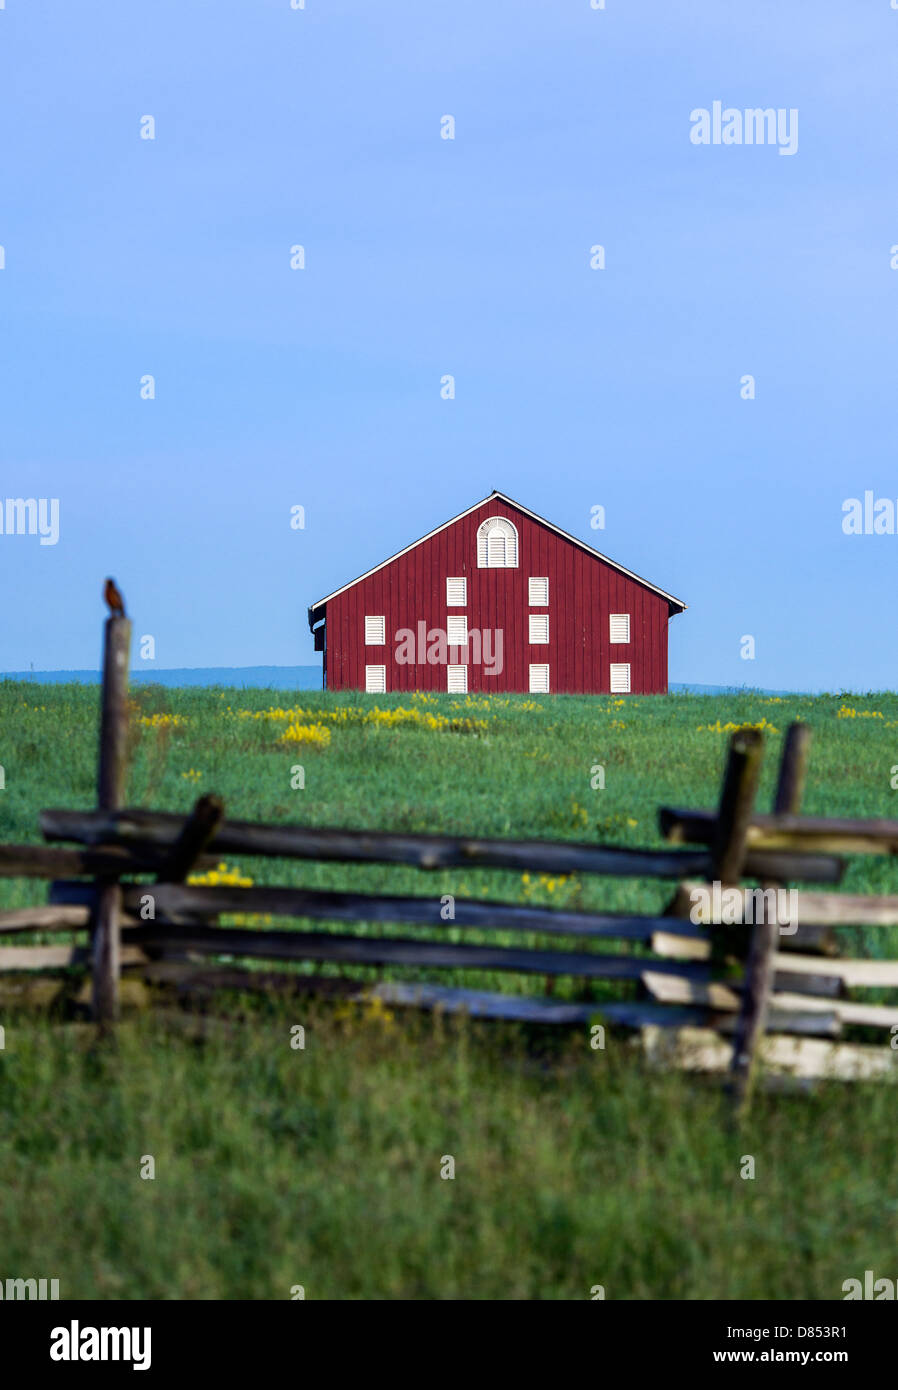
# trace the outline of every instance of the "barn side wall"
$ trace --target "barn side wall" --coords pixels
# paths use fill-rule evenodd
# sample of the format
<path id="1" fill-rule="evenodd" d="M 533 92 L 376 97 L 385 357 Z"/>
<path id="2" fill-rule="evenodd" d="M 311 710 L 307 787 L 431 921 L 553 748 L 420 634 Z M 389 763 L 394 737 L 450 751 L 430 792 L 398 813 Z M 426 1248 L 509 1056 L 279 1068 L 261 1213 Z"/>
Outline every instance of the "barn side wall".
<path id="1" fill-rule="evenodd" d="M 445 628 L 447 615 L 466 613 L 469 630 L 502 632 L 502 671 L 490 676 L 485 664 L 468 663 L 468 692 L 527 692 L 530 662 L 549 662 L 552 693 L 609 693 L 611 661 L 628 661 L 631 668 L 631 693 L 667 693 L 668 605 L 658 594 L 576 547 L 549 528 L 502 501 L 489 501 L 330 601 L 327 606 L 327 685 L 329 689 L 364 689 L 366 663 L 387 665 L 387 691 L 446 690 L 447 667 L 425 662 L 406 665 L 396 663 L 396 633 L 425 621 L 428 629 Z M 478 569 L 475 536 L 480 522 L 493 515 L 507 516 L 516 526 L 520 543 L 517 569 Z M 364 646 L 364 616 L 384 615 L 387 642 L 384 647 Z M 446 577 L 466 577 L 468 587 L 466 608 L 446 608 Z M 531 575 L 549 577 L 549 607 L 529 606 L 527 581 Z M 609 614 L 630 613 L 631 643 L 610 644 Z M 529 613 L 549 613 L 549 644 L 529 644 Z"/>

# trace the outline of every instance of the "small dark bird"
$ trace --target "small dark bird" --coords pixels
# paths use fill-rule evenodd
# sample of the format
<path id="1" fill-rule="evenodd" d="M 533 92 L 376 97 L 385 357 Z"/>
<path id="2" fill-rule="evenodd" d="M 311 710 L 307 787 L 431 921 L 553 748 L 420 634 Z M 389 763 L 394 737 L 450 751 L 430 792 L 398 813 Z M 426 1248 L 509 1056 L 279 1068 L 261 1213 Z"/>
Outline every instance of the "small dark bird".
<path id="1" fill-rule="evenodd" d="M 113 579 L 111 577 L 106 579 L 104 590 L 104 597 L 112 616 L 125 616 L 124 600 Z"/>

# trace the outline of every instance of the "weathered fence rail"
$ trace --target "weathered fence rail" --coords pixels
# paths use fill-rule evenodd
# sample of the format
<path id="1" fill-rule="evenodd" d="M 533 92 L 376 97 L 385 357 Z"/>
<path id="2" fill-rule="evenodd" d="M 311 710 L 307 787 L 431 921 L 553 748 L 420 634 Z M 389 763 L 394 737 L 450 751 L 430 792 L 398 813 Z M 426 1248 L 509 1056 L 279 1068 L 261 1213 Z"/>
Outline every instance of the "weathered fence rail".
<path id="1" fill-rule="evenodd" d="M 884 819 L 826 818 L 777 813 L 753 815 L 747 836 L 747 844 L 754 850 L 801 852 L 831 854 L 898 854 L 898 821 Z M 713 811 L 662 808 L 658 815 L 662 831 L 672 843 L 711 844 L 715 835 L 716 815 Z"/>
<path id="2" fill-rule="evenodd" d="M 529 840 L 514 841 L 345 830 L 294 825 L 275 826 L 242 821 L 225 821 L 215 836 L 215 851 L 270 857 L 349 862 L 389 862 L 433 870 L 451 868 L 498 868 L 560 874 L 581 873 L 609 876 L 672 879 L 710 874 L 714 860 L 706 851 L 638 849 L 565 842 Z M 39 815 L 42 832 L 48 840 L 76 840 L 86 846 L 151 848 L 158 851 L 172 845 L 185 818 L 169 813 L 129 810 L 113 813 L 48 810 Z M 758 877 L 785 875 L 810 882 L 839 883 L 845 867 L 835 855 L 765 852 L 747 857 L 746 872 Z"/>
<path id="3" fill-rule="evenodd" d="M 632 849 L 612 845 L 407 834 L 230 821 L 217 797 L 202 796 L 188 816 L 124 807 L 129 622 L 119 613 L 106 621 L 97 809 L 45 809 L 40 826 L 48 845 L 0 845 L 0 875 L 50 879 L 48 905 L 0 913 L 0 939 L 31 933 L 90 933 L 90 943 L 0 944 L 0 1000 L 10 981 L 73 968 L 89 975 L 94 1018 L 105 1028 L 116 1018 L 122 983 L 166 988 L 186 1000 L 224 989 L 376 996 L 388 1003 L 557 1026 L 599 1021 L 640 1032 L 650 1058 L 706 1070 L 732 1070 L 737 1101 L 747 1105 L 758 1061 L 801 1076 L 878 1077 L 894 1074 L 892 1048 L 843 1039 L 845 1033 L 898 1027 L 898 1006 L 849 998 L 850 989 L 898 988 L 898 960 L 844 960 L 837 952 L 840 925 L 898 926 L 898 897 L 836 892 L 849 853 L 898 853 L 898 822 L 811 818 L 798 814 L 808 752 L 808 730 L 794 725 L 785 740 L 773 815 L 754 811 L 764 737 L 751 728 L 733 734 L 716 811 L 661 809 L 658 822 L 673 847 Z M 224 853 L 352 864 L 389 863 L 430 871 L 470 868 L 671 880 L 678 885 L 664 913 L 649 915 L 592 912 L 457 896 L 447 921 L 441 896 L 379 894 L 279 886 L 203 886 L 186 882 L 191 873 L 215 865 Z M 770 891 L 799 883 L 796 921 L 725 925 L 698 902 L 710 885 L 742 893 L 746 878 Z M 566 999 L 434 983 L 426 979 L 370 979 L 370 970 L 471 972 L 579 980 L 580 998 Z M 328 930 L 227 925 L 219 919 L 254 914 L 328 924 Z M 350 975 L 314 976 L 296 968 L 310 964 L 349 967 Z M 380 928 L 406 925 L 436 933 L 427 939 L 386 934 Z M 507 944 L 508 933 L 557 939 L 559 945 Z M 449 939 L 449 931 L 477 930 L 476 943 Z M 597 982 L 614 984 L 611 999 L 592 993 Z M 346 923 L 365 926 L 362 934 L 336 929 Z M 279 970 L 256 969 L 254 961 L 279 963 Z M 501 944 L 481 939 L 501 930 Z"/>

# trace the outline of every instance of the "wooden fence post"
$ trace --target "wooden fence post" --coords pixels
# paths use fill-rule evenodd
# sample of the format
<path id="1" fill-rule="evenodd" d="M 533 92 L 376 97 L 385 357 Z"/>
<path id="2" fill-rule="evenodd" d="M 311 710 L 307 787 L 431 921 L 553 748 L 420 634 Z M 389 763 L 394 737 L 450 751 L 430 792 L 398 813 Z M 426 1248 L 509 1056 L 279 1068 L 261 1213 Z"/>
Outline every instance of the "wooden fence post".
<path id="1" fill-rule="evenodd" d="M 197 800 L 178 837 L 168 853 L 157 875 L 157 882 L 175 883 L 184 882 L 197 860 L 203 853 L 220 828 L 224 818 L 224 805 L 221 798 L 213 794 L 206 794 Z"/>
<path id="2" fill-rule="evenodd" d="M 197 800 L 190 816 L 186 819 L 176 840 L 168 852 L 156 878 L 157 883 L 184 883 L 197 861 L 218 832 L 224 820 L 224 803 L 216 794 L 206 794 Z M 189 912 L 176 915 L 175 919 L 187 925 L 198 924 L 209 921 L 198 914 Z"/>
<path id="3" fill-rule="evenodd" d="M 763 737 L 760 730 L 746 727 L 732 734 L 719 805 L 714 842 L 712 848 L 712 877 L 720 881 L 722 885 L 738 884 L 741 876 L 746 847 L 748 829 L 753 812 L 763 754 Z"/>
<path id="4" fill-rule="evenodd" d="M 127 702 L 131 625 L 125 615 L 108 617 L 105 624 L 98 778 L 98 809 L 117 810 L 122 808 L 125 788 L 128 720 Z M 117 1018 L 119 1009 L 121 887 L 117 880 L 103 877 L 97 880 L 96 904 L 92 935 L 92 1010 L 94 1019 L 103 1026 Z"/>
<path id="5" fill-rule="evenodd" d="M 759 1047 L 765 1031 L 769 1001 L 774 979 L 774 964 L 779 926 L 776 913 L 773 921 L 754 922 L 747 955 L 741 1004 L 735 1032 L 732 1062 L 733 1094 L 740 1112 L 744 1113 L 749 1105 Z M 774 808 L 775 814 L 795 814 L 799 810 L 806 772 L 810 735 L 808 726 L 796 721 L 788 728 L 781 759 Z M 776 890 L 782 885 L 773 881 L 765 881 L 761 887 Z"/>
<path id="6" fill-rule="evenodd" d="M 739 885 L 745 857 L 748 828 L 752 817 L 763 755 L 763 736 L 758 729 L 744 728 L 732 733 L 717 814 L 714 838 L 711 848 L 711 880 L 720 882 L 722 887 Z M 711 960 L 713 968 L 721 968 L 730 952 L 727 948 L 729 944 L 719 923 L 711 925 Z"/>
<path id="7" fill-rule="evenodd" d="M 738 730 L 731 736 L 728 760 L 724 774 L 712 847 L 712 880 L 719 881 L 721 888 L 740 885 L 746 852 L 748 831 L 754 808 L 763 754 L 763 736 L 760 730 L 746 727 Z M 719 923 L 712 930 L 712 965 L 718 968 L 722 966 L 730 952 L 724 939 L 722 927 Z"/>

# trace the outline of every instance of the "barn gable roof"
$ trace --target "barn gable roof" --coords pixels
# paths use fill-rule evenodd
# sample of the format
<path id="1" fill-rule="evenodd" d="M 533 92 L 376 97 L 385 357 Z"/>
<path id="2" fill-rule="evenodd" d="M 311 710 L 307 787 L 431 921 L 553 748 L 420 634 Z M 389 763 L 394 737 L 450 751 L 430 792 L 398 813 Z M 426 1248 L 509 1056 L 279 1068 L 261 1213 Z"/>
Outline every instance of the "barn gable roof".
<path id="1" fill-rule="evenodd" d="M 392 563 L 442 531 L 489 502 L 500 501 L 514 508 L 557 534 L 578 548 L 667 600 L 671 616 L 686 609 L 685 603 L 589 546 L 584 542 L 545 519 L 499 490 L 493 492 L 380 563 L 310 606 L 308 612 L 310 629 L 323 615 L 320 611 L 333 599 Z"/>

